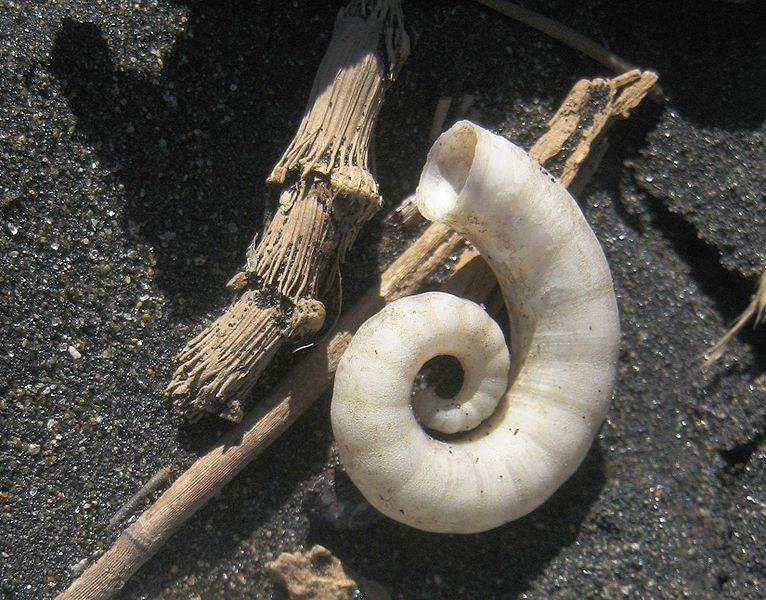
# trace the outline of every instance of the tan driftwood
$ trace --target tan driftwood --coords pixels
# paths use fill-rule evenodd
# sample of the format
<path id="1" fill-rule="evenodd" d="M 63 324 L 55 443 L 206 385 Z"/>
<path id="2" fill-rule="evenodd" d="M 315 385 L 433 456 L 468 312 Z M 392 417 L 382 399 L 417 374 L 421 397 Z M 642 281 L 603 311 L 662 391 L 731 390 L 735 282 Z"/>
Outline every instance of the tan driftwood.
<path id="1" fill-rule="evenodd" d="M 325 310 L 320 298 L 334 280 L 338 266 L 360 230 L 381 205 L 377 183 L 368 167 L 368 152 L 384 93 L 409 53 L 409 42 L 403 27 L 400 0 L 353 1 L 338 14 L 330 45 L 319 67 L 306 112 L 294 138 L 268 178 L 268 182 L 283 185 L 277 212 L 260 238 L 255 238 L 247 252 L 245 268 L 230 279 L 228 287 L 241 294 L 220 317 L 187 343 L 176 359 L 180 362 L 166 391 L 191 422 L 209 412 L 234 421 L 243 419 L 243 402 L 278 349 L 286 342 L 316 333 L 324 324 Z"/>
<path id="2" fill-rule="evenodd" d="M 565 143 L 569 145 L 576 144 L 575 149 L 568 154 L 558 175 L 561 182 L 568 186 L 572 183 L 576 175 L 582 171 L 581 167 L 586 158 L 591 156 L 591 146 L 612 120 L 616 117 L 627 118 L 631 110 L 640 103 L 657 81 L 657 75 L 650 71 L 632 70 L 611 79 L 582 80 L 576 83 L 565 101 L 551 119 L 549 131 L 539 140 L 529 152 L 542 163 L 547 163 L 559 154 Z"/>
<path id="3" fill-rule="evenodd" d="M 310 549 L 293 552 L 283 552 L 275 560 L 268 562 L 264 565 L 266 571 L 273 581 L 286 589 L 291 600 L 348 600 L 360 592 L 369 600 L 390 600 L 389 594 L 377 583 L 366 579 L 350 571 L 328 550 L 320 545 L 314 545 Z"/>
<path id="4" fill-rule="evenodd" d="M 314 346 L 307 350 L 303 360 L 289 371 L 267 397 L 257 404 L 238 426 L 228 432 L 211 451 L 199 459 L 186 471 L 130 526 L 126 529 L 110 548 L 65 591 L 59 596 L 59 600 L 79 600 L 109 598 L 144 563 L 200 508 L 238 473 L 286 430 L 331 384 L 336 367 L 353 334 L 359 326 L 388 302 L 417 291 L 436 269 L 466 244 L 459 236 L 441 224 L 432 224 L 384 272 L 378 285 L 373 286 Z M 453 279 L 453 289 L 489 289 L 487 267 L 474 258 L 472 249 L 466 248 L 461 253 Z M 465 277 L 468 267 L 472 270 L 470 279 Z M 626 115 L 611 113 L 611 117 Z"/>

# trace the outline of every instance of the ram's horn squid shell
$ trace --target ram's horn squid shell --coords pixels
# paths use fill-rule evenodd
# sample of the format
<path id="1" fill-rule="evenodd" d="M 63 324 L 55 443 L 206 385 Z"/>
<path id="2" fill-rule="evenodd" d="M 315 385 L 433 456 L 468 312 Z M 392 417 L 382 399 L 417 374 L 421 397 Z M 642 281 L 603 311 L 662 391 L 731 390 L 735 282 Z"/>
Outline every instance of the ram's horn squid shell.
<path id="1" fill-rule="evenodd" d="M 495 271 L 507 305 L 511 334 L 509 383 L 498 383 L 498 374 L 507 368 L 507 354 L 496 349 L 500 332 L 477 305 L 439 293 L 422 294 L 396 301 L 361 326 L 337 368 L 331 414 L 339 455 L 349 475 L 371 504 L 393 519 L 427 531 L 466 533 L 484 531 L 521 517 L 540 505 L 578 468 L 604 418 L 612 395 L 620 333 L 617 307 L 609 268 L 597 239 L 570 194 L 519 147 L 464 120 L 443 134 L 430 150 L 417 192 L 419 210 L 429 219 L 448 224 L 472 242 Z M 460 394 L 452 403 L 454 413 L 467 412 L 472 419 L 487 410 L 485 391 L 495 389 L 499 402 L 490 416 L 479 424 L 444 418 L 438 406 L 418 406 L 418 415 L 433 429 L 470 431 L 434 438 L 421 425 L 412 408 L 412 380 L 425 361 L 439 354 L 457 355 L 466 373 L 462 392 L 478 390 L 478 403 L 466 404 Z M 459 333 L 467 335 L 464 349 L 454 341 Z"/>

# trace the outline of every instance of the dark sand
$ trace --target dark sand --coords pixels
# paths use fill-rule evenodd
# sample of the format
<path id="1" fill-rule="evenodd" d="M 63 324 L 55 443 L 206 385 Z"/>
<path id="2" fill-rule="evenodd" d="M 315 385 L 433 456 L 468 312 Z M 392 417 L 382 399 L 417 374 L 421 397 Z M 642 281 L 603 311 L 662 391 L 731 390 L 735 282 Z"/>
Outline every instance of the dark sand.
<path id="1" fill-rule="evenodd" d="M 186 427 L 161 395 L 181 345 L 231 300 L 223 285 L 241 264 L 245 248 L 277 197 L 263 182 L 297 125 L 340 2 L 232 2 L 216 9 L 213 2 L 8 2 L 0 4 L 0 420 L 0 596 L 11 599 L 45 598 L 65 588 L 79 567 L 111 544 L 118 532 L 106 526 L 118 507 L 165 464 L 182 471 L 227 428 L 217 420 Z M 747 303 L 766 260 L 766 41 L 763 3 L 696 2 L 670 15 L 666 3 L 538 2 L 540 10 L 575 27 L 639 65 L 657 69 L 670 100 L 666 107 L 644 104 L 628 122 L 615 127 L 603 164 L 578 200 L 604 246 L 614 274 L 623 323 L 623 345 L 616 398 L 603 429 L 581 469 L 551 500 L 528 517 L 486 534 L 460 537 L 425 534 L 382 519 L 363 529 L 341 530 L 308 515 L 306 492 L 332 454 L 326 397 L 204 509 L 128 584 L 121 598 L 281 598 L 263 572 L 263 563 L 281 552 L 320 542 L 363 576 L 377 581 L 396 598 L 760 598 L 766 593 L 766 328 L 741 334 L 721 362 L 704 371 L 699 357 Z M 428 146 L 426 138 L 438 96 L 474 94 L 480 123 L 528 146 L 577 78 L 608 75 L 605 68 L 534 31 L 469 2 L 405 3 L 406 20 L 414 33 L 414 52 L 388 97 L 377 134 L 377 169 L 388 210 L 413 189 Z M 380 216 L 361 239 L 344 274 L 344 297 L 352 298 L 367 287 L 401 235 Z M 285 352 L 255 394 L 258 398 L 295 357 Z"/>

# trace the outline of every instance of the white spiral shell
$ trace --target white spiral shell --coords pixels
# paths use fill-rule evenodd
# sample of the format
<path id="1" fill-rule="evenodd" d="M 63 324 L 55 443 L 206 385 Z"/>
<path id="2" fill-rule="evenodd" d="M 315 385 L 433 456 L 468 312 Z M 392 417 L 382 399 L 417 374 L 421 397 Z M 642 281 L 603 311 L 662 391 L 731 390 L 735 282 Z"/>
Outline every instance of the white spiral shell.
<path id="1" fill-rule="evenodd" d="M 609 269 L 598 241 L 569 193 L 519 147 L 469 122 L 460 121 L 438 139 L 429 153 L 417 192 L 419 210 L 429 219 L 446 223 L 471 241 L 494 270 L 506 300 L 511 333 L 510 383 L 499 379 L 507 369 L 507 354 L 496 349 L 503 340 L 500 330 L 477 305 L 442 293 L 430 293 L 397 300 L 365 323 L 355 336 L 338 365 L 331 411 L 332 425 L 342 463 L 353 481 L 371 504 L 390 517 L 419 529 L 437 532 L 469 533 L 487 530 L 523 516 L 544 502 L 578 468 L 605 416 L 613 389 L 620 333 L 616 301 Z M 440 354 L 456 355 L 466 372 L 463 387 L 453 403 L 452 412 L 480 415 L 483 420 L 475 429 L 437 440 L 424 430 L 416 418 L 411 403 L 414 377 L 427 359 Z M 432 428 L 449 433 L 474 427 L 480 419 L 462 422 L 437 402 L 428 399 L 417 407 L 418 417 Z M 489 389 L 497 393 L 498 405 L 486 402 Z M 464 397 L 478 391 L 472 401 Z"/>

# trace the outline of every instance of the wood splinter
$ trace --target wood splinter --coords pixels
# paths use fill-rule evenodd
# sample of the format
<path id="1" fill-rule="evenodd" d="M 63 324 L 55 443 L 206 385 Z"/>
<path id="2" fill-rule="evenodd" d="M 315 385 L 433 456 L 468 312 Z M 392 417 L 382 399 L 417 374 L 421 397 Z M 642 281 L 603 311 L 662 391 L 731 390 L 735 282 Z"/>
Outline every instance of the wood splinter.
<path id="1" fill-rule="evenodd" d="M 246 254 L 246 265 L 226 286 L 242 295 L 218 318 L 188 343 L 176 358 L 180 363 L 165 391 L 191 422 L 210 412 L 236 422 L 242 421 L 243 405 L 260 375 L 284 342 L 315 334 L 324 325 L 325 307 L 319 299 L 336 278 L 337 269 L 361 228 L 382 205 L 377 183 L 368 167 L 368 151 L 385 90 L 393 81 L 410 50 L 399 0 L 353 1 L 337 16 L 332 39 L 318 70 L 304 117 L 294 138 L 266 181 L 283 186 L 278 211 L 259 240 L 257 235 Z"/>

